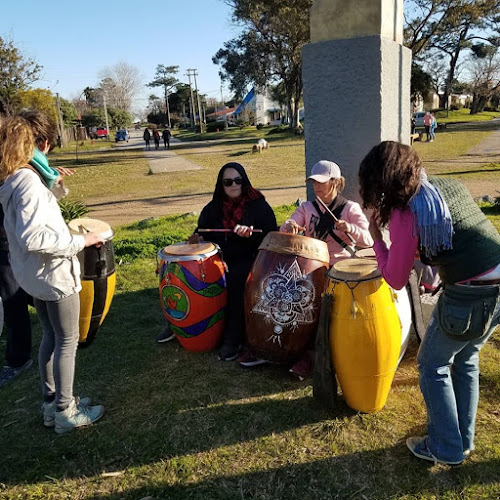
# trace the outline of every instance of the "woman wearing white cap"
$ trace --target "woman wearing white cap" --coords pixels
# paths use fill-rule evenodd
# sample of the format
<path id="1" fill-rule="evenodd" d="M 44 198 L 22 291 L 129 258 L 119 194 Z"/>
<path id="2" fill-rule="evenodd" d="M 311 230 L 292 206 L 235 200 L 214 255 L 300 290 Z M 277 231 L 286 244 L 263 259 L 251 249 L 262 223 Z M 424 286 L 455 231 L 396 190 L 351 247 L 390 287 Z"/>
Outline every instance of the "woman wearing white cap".
<path id="1" fill-rule="evenodd" d="M 342 176 L 339 166 L 333 162 L 325 160 L 321 160 L 312 167 L 311 175 L 306 179 L 312 181 L 315 195 L 322 201 L 339 220 L 335 223 L 320 204 L 316 200 L 303 202 L 296 210 L 291 217 L 282 224 L 280 231 L 296 234 L 302 231 L 307 236 L 316 238 L 325 241 L 328 246 L 330 257 L 330 266 L 342 258 L 351 257 L 353 249 L 353 244 L 347 233 L 351 236 L 356 247 L 366 248 L 374 245 L 368 229 L 369 223 L 359 204 L 344 198 L 341 194 L 345 186 L 345 180 Z"/>

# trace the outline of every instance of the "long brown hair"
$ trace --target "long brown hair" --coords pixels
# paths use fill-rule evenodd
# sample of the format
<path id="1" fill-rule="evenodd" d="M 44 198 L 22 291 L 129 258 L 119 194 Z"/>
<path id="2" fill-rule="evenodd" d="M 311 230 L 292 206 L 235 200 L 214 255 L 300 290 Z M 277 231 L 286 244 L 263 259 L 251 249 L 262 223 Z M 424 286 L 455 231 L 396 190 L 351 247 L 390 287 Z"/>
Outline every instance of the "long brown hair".
<path id="1" fill-rule="evenodd" d="M 422 162 L 413 148 L 393 141 L 385 141 L 374 147 L 365 157 L 360 164 L 359 173 L 360 194 L 363 201 L 363 207 L 373 209 L 378 213 L 381 224 L 386 225 L 394 209 L 405 209 L 409 201 L 419 188 L 421 171 L 423 167 Z"/>
<path id="2" fill-rule="evenodd" d="M 5 118 L 0 124 L 0 181 L 4 181 L 9 176 L 21 167 L 27 164 L 33 156 L 35 146 L 34 141 L 33 133 L 29 124 L 25 119 L 18 116 Z"/>

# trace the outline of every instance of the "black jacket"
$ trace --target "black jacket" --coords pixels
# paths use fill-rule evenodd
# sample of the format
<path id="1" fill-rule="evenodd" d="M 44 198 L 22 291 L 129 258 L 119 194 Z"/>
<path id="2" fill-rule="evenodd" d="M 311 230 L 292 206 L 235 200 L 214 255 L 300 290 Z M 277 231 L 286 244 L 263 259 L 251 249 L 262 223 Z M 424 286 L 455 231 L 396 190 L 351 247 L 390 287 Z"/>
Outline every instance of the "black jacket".
<path id="1" fill-rule="evenodd" d="M 233 233 L 202 233 L 204 240 L 213 242 L 220 246 L 222 250 L 224 259 L 229 262 L 238 259 L 249 259 L 253 261 L 257 253 L 259 246 L 266 234 L 270 231 L 277 231 L 277 226 L 276 219 L 273 210 L 263 197 L 253 200 L 246 203 L 243 217 L 239 224 L 243 225 L 252 226 L 256 229 L 262 229 L 263 233 L 254 233 L 250 238 L 243 238 Z M 198 229 L 223 229 L 223 220 L 222 209 L 218 207 L 213 200 L 205 206 L 200 215 L 198 222 Z"/>

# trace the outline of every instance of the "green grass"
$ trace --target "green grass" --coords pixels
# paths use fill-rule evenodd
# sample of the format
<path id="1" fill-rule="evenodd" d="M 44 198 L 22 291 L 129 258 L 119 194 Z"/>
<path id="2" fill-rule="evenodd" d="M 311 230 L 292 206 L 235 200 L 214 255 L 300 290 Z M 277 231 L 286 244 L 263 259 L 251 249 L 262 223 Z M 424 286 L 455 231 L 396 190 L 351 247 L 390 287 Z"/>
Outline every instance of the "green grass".
<path id="1" fill-rule="evenodd" d="M 276 131 L 278 127 L 265 127 L 258 129 L 254 126 L 250 126 L 241 128 L 237 127 L 231 127 L 225 130 L 222 124 L 218 132 L 197 133 L 185 130 L 180 130 L 175 133 L 175 137 L 181 140 L 186 141 L 222 140 L 227 139 L 229 140 L 242 138 L 245 139 L 251 138 L 256 139 L 263 137 L 267 139 L 274 137 L 283 138 L 293 136 L 293 131 L 283 130 Z"/>
<path id="2" fill-rule="evenodd" d="M 272 500 L 381 499 L 431 500 L 494 499 L 500 495 L 500 446 L 497 439 L 500 434 L 500 331 L 488 342 L 481 355 L 481 396 L 477 427 L 476 453 L 460 467 L 436 466 L 413 458 L 405 447 L 404 439 L 425 430 L 425 408 L 418 386 L 416 359 L 417 344 L 414 338 L 397 373 L 386 407 L 378 414 L 356 414 L 340 400 L 334 411 L 328 413 L 315 404 L 310 381 L 300 382 L 287 373 L 287 367 L 267 366 L 247 371 L 232 363 L 218 362 L 214 353 L 188 353 L 176 341 L 158 346 L 153 339 L 164 323 L 159 306 L 155 259 L 136 256 L 118 266 L 117 291 L 109 314 L 92 346 L 77 353 L 76 394 L 89 395 L 106 406 L 106 416 L 94 426 L 61 436 L 41 425 L 39 377 L 33 368 L 1 391 L 0 408 L 0 499 L 138 500 L 150 495 L 156 499 L 203 500 L 263 499 Z M 196 220 L 194 215 L 153 219 L 117 229 L 115 243 L 189 232 Z M 278 220 L 286 218 L 294 206 L 277 207 Z M 484 206 L 487 216 L 499 218 L 498 208 Z M 41 336 L 35 314 L 34 350 Z M 1 356 L 6 342 L 0 337 Z"/>
<path id="3" fill-rule="evenodd" d="M 435 117 L 439 124 L 451 123 L 470 122 L 488 121 L 494 118 L 500 117 L 500 112 L 487 112 L 487 111 L 471 115 L 469 109 L 464 108 L 457 110 L 453 111 L 449 111 L 448 116 L 445 110 L 436 112 Z"/>

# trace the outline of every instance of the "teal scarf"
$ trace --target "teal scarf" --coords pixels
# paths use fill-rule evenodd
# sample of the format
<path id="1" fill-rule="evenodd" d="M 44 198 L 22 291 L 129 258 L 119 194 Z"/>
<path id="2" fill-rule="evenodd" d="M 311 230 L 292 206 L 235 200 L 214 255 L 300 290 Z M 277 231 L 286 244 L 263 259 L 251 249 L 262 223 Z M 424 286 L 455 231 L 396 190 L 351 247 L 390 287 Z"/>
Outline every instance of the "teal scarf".
<path id="1" fill-rule="evenodd" d="M 42 177 L 50 189 L 52 189 L 56 180 L 60 174 L 56 170 L 49 166 L 47 157 L 43 153 L 37 149 L 34 150 L 34 155 L 31 161 L 29 162 L 31 166 L 35 168 Z"/>
<path id="2" fill-rule="evenodd" d="M 429 182 L 426 174 L 422 169 L 421 184 L 419 189 L 409 202 L 409 206 L 413 215 L 414 225 L 414 234 L 419 236 L 419 245 L 426 257 L 431 258 L 436 255 L 441 251 L 452 249 L 453 224 L 449 209 L 439 190 Z"/>

